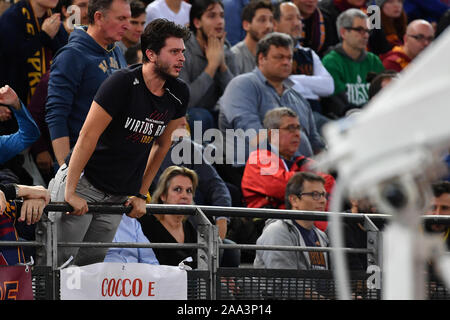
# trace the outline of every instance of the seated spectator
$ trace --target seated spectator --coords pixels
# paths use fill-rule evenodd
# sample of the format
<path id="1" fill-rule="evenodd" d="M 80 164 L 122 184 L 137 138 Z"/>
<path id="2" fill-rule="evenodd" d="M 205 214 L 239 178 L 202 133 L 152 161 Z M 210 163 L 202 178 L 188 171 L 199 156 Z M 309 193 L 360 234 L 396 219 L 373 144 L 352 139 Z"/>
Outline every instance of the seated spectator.
<path id="1" fill-rule="evenodd" d="M 197 233 L 194 227 L 185 215 L 161 214 L 147 214 L 139 219 L 144 235 L 153 243 L 197 243 Z M 160 177 L 158 183 L 157 189 L 152 194 L 152 203 L 164 204 L 192 205 L 193 199 L 198 182 L 197 174 L 193 170 L 175 166 L 173 166 L 166 169 Z M 161 265 L 171 265 L 176 266 L 182 261 L 191 256 L 193 260 L 191 267 L 197 268 L 197 249 L 174 249 L 154 248 L 155 255 Z"/>
<path id="2" fill-rule="evenodd" d="M 402 45 L 408 22 L 406 14 L 403 8 L 403 0 L 376 0 L 375 3 L 380 7 L 381 17 L 381 28 L 375 28 L 371 29 L 370 33 L 368 47 L 369 45 L 369 51 L 377 55 L 384 54 L 389 51 L 395 46 L 400 46 Z"/>
<path id="3" fill-rule="evenodd" d="M 345 241 L 344 247 L 351 248 L 367 248 L 367 231 L 361 223 L 357 222 L 343 222 L 343 233 Z M 349 201 L 349 209 L 345 212 L 356 213 L 377 213 L 376 207 L 367 199 L 353 199 Z M 347 254 L 348 268 L 352 271 L 367 271 L 367 254 Z"/>
<path id="4" fill-rule="evenodd" d="M 336 23 L 338 16 L 345 11 L 349 9 L 354 8 L 358 9 L 366 13 L 367 9 L 366 4 L 367 0 L 320 0 L 318 6 L 324 18 L 325 28 L 325 33 L 326 35 L 324 44 L 321 53 L 321 57 L 328 53 L 329 48 L 336 45 L 340 42 L 339 28 L 337 28 Z"/>
<path id="5" fill-rule="evenodd" d="M 143 2 L 139 0 L 132 0 L 130 3 L 131 17 L 129 20 L 129 27 L 124 33 L 121 40 L 117 44 L 120 48 L 124 55 L 129 48 L 136 45 L 140 42 L 140 38 L 144 30 L 144 26 L 146 22 L 146 12 L 145 6 Z"/>
<path id="6" fill-rule="evenodd" d="M 272 12 L 273 8 L 269 0 L 258 0 L 251 2 L 245 6 L 242 12 L 242 26 L 246 33 L 245 38 L 232 47 L 231 50 L 235 55 L 235 60 L 237 67 L 237 71 L 236 75 L 252 71 L 256 66 L 256 50 L 258 41 L 267 34 L 273 31 L 273 14 Z"/>
<path id="7" fill-rule="evenodd" d="M 419 0 L 404 0 L 404 8 L 406 13 L 408 17 L 408 21 L 411 22 L 418 19 L 423 19 L 431 23 L 437 23 L 441 17 L 449 8 L 449 4 L 444 2 L 444 0 L 425 0 L 427 1 Z"/>
<path id="8" fill-rule="evenodd" d="M 88 25 L 88 6 L 89 0 L 60 0 L 55 10 L 56 12 L 60 12 L 62 16 L 63 24 L 65 30 L 69 35 L 74 29 L 75 25 L 79 24 L 80 25 Z M 80 11 L 79 21 L 77 17 L 72 15 L 78 11 L 67 11 L 71 5 L 78 7 Z"/>
<path id="9" fill-rule="evenodd" d="M 180 76 L 189 86 L 190 92 L 189 108 L 187 112 L 189 119 L 189 123 L 193 136 L 195 137 L 195 130 L 194 121 L 201 121 L 202 129 L 202 135 L 207 129 L 217 127 L 217 112 L 215 108 L 217 101 L 223 93 L 226 87 L 236 73 L 236 68 L 234 59 L 234 55 L 231 51 L 231 46 L 225 38 L 225 24 L 223 4 L 220 0 L 194 0 L 190 12 L 190 27 L 192 34 L 189 40 L 185 43 L 186 47 L 185 56 L 187 62 L 181 71 Z"/>
<path id="10" fill-rule="evenodd" d="M 42 76 L 50 67 L 50 63 L 57 50 L 67 43 L 68 35 L 63 26 L 59 13 L 52 14 L 52 10 L 56 5 L 58 1 L 21 0 L 11 6 L 8 10 L 4 12 L 0 18 L 0 46 L 1 50 L 0 69 L 0 87 L 7 84 L 15 89 L 20 100 L 27 106 Z"/>
<path id="11" fill-rule="evenodd" d="M 110 248 L 106 254 L 104 262 L 140 263 L 144 263 L 158 265 L 159 263 L 152 248 Z M 119 243 L 123 242 L 134 243 L 151 243 L 143 233 L 141 225 L 136 219 L 128 217 L 126 214 L 123 214 L 122 219 L 117 230 L 114 238 L 112 242 Z"/>
<path id="12" fill-rule="evenodd" d="M 148 5 L 145 10 L 146 14 L 146 25 L 152 21 L 157 18 L 164 18 L 170 21 L 172 21 L 183 26 L 189 26 L 189 15 L 191 4 L 183 0 L 155 0 Z"/>
<path id="13" fill-rule="evenodd" d="M 125 54 L 125 59 L 127 63 L 128 67 L 129 66 L 136 64 L 139 64 L 143 62 L 143 56 L 140 43 L 136 45 L 129 48 L 128 49 Z"/>
<path id="14" fill-rule="evenodd" d="M 14 184 L 0 184 L 0 240 L 9 241 L 19 241 L 20 239 L 15 226 L 17 222 L 23 222 L 28 225 L 32 225 L 38 222 L 42 215 L 44 207 L 50 202 L 50 196 L 47 190 L 39 185 L 34 187 Z M 22 247 L 0 247 L 0 265 L 13 265 L 26 262 Z M 20 217 L 18 205 L 14 200 L 20 197 L 24 199 L 23 203 L 20 209 Z"/>
<path id="15" fill-rule="evenodd" d="M 433 197 L 431 201 L 430 210 L 425 214 L 432 215 L 450 215 L 450 181 L 439 181 L 432 184 Z M 441 236 L 446 246 L 448 251 L 450 251 L 450 229 L 449 225 L 443 224 L 431 223 L 427 223 L 425 227 L 426 231 L 431 233 L 436 234 Z"/>
<path id="16" fill-rule="evenodd" d="M 397 77 L 397 72 L 388 70 L 385 71 L 377 75 L 370 81 L 369 93 L 369 100 L 370 100 L 380 91 L 386 86 L 394 79 Z"/>
<path id="17" fill-rule="evenodd" d="M 163 214 L 147 214 L 139 219 L 145 236 L 153 243 L 197 243 L 197 232 L 193 224 L 190 219 L 183 215 Z M 184 167 L 172 166 L 166 169 L 160 176 L 156 190 L 152 193 L 152 203 L 165 204 L 170 204 L 189 205 L 193 204 L 193 199 L 198 183 L 198 175 L 193 171 Z M 158 260 L 161 265 L 172 265 L 176 266 L 182 261 L 189 257 L 193 259 L 192 263 L 188 263 L 192 268 L 197 268 L 197 249 L 171 249 L 155 248 L 154 251 Z M 229 250 L 224 250 L 220 253 L 224 258 L 219 258 L 220 264 L 226 266 L 232 266 L 237 267 L 239 264 L 239 256 L 237 251 Z"/>
<path id="18" fill-rule="evenodd" d="M 219 127 L 226 138 L 226 143 L 231 143 L 235 141 L 227 141 L 228 138 L 238 139 L 238 143 L 233 144 L 237 147 L 241 146 L 246 148 L 241 150 L 236 150 L 231 154 L 226 153 L 227 163 L 234 163 L 225 167 L 227 171 L 226 178 L 240 187 L 243 168 L 248 157 L 249 151 L 255 150 L 256 133 L 259 129 L 263 129 L 263 120 L 266 112 L 277 107 L 284 106 L 293 109 L 298 116 L 301 126 L 301 142 L 296 153 L 298 155 L 311 156 L 321 151 L 324 147 L 324 143 L 317 130 L 312 112 L 308 102 L 296 91 L 292 88 L 294 84 L 289 78 L 292 70 L 293 42 L 290 36 L 282 33 L 274 32 L 267 35 L 258 42 L 257 57 L 257 68 L 252 72 L 240 75 L 233 79 L 229 84 L 219 102 L 220 108 Z M 240 135 L 230 137 L 225 134 L 227 129 L 247 131 L 244 137 Z M 255 135 L 251 134 L 254 130 Z"/>
<path id="19" fill-rule="evenodd" d="M 242 189 L 244 200 L 249 208 L 268 208 L 285 209 L 284 191 L 290 178 L 298 172 L 305 171 L 313 171 L 308 167 L 313 163 L 312 159 L 301 156 L 294 156 L 300 142 L 300 126 L 297 114 L 289 108 L 282 107 L 269 110 L 264 119 L 264 128 L 268 129 L 268 146 L 257 150 L 251 153 L 246 165 L 242 179 Z M 238 243 L 255 244 L 256 240 L 260 235 L 264 226 L 264 220 L 241 218 L 239 222 L 234 221 L 230 228 L 229 238 Z M 325 180 L 326 191 L 330 193 L 334 185 L 334 178 L 329 175 L 319 173 Z M 316 221 L 315 224 L 320 230 L 325 231 L 327 227 L 327 221 Z M 243 260 L 248 258 L 254 259 L 254 251 L 242 251 Z"/>
<path id="20" fill-rule="evenodd" d="M 377 55 L 366 51 L 369 34 L 368 23 L 368 18 L 366 14 L 360 10 L 356 9 L 350 9 L 340 14 L 337 21 L 341 43 L 332 49 L 323 59 L 323 64 L 330 73 L 334 80 L 334 92 L 333 96 L 322 100 L 322 106 L 325 114 L 331 114 L 338 118 L 342 117 L 350 109 L 363 107 L 368 102 L 368 92 L 370 84 L 366 81 L 367 75 L 371 72 L 379 73 L 385 69 Z"/>
<path id="21" fill-rule="evenodd" d="M 329 247 L 329 241 L 326 234 L 314 226 L 314 221 L 295 219 L 268 219 L 261 235 L 257 241 L 257 245 L 266 245 L 312 247 Z M 323 178 L 315 174 L 308 172 L 297 172 L 289 181 L 286 187 L 285 196 L 285 202 L 287 210 L 318 211 L 324 211 L 327 203 L 327 193 L 324 186 L 325 182 Z M 297 252 L 299 251 L 257 250 L 254 264 L 254 268 L 281 269 L 310 270 L 329 270 L 329 262 L 328 253 L 324 252 L 310 251 Z"/>
<path id="22" fill-rule="evenodd" d="M 291 0 L 298 8 L 300 12 L 302 17 L 303 27 L 301 40 L 301 46 L 309 48 L 315 52 L 320 56 L 322 56 L 326 37 L 325 21 L 323 15 L 321 11 L 318 7 L 318 0 Z"/>
<path id="23" fill-rule="evenodd" d="M 300 93 L 303 97 L 307 99 L 312 109 L 318 131 L 321 132 L 322 126 L 330 120 L 322 114 L 322 107 L 319 98 L 328 96 L 332 94 L 334 90 L 334 84 L 333 79 L 329 73 L 324 67 L 318 55 L 311 48 L 305 48 L 300 45 L 300 41 L 303 27 L 300 12 L 295 4 L 289 1 L 275 5 L 274 16 L 274 30 L 288 34 L 293 38 L 294 44 L 293 64 L 291 77 L 289 77 L 295 84 L 293 88 Z"/>
<path id="24" fill-rule="evenodd" d="M 424 20 L 415 20 L 410 23 L 407 28 L 406 33 L 404 36 L 404 45 L 400 46 L 395 46 L 392 50 L 381 56 L 382 62 L 386 69 L 393 70 L 400 73 L 416 57 L 424 50 L 425 50 L 434 39 L 434 30 L 431 24 Z"/>
<path id="25" fill-rule="evenodd" d="M 13 134 L 0 136 L 0 164 L 3 164 L 16 155 L 27 148 L 38 139 L 40 133 L 38 128 L 32 117 L 24 105 L 19 99 L 15 91 L 7 85 L 0 89 L 0 105 L 4 105 L 9 107 L 16 117 L 19 127 L 19 131 Z"/>

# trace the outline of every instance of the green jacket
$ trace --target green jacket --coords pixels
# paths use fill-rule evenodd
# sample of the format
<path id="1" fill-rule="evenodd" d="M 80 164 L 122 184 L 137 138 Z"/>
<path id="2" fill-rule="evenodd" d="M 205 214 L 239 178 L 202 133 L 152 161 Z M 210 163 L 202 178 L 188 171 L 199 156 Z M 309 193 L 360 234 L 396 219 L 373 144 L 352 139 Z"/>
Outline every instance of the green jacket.
<path id="1" fill-rule="evenodd" d="M 335 90 L 333 95 L 338 95 L 344 92 L 350 105 L 361 106 L 368 102 L 368 92 L 370 84 L 366 80 L 367 74 L 370 72 L 374 72 L 379 73 L 383 71 L 384 67 L 381 61 L 377 56 L 370 52 L 365 52 L 356 60 L 354 60 L 347 55 L 342 48 L 342 44 L 339 44 L 325 56 L 322 61 L 325 67 L 334 79 Z"/>

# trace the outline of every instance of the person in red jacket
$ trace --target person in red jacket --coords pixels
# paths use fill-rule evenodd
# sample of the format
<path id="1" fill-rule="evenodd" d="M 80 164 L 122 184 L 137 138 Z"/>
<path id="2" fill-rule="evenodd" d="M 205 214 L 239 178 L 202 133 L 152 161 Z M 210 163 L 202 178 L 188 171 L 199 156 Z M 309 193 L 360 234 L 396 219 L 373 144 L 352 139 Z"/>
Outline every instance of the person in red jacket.
<path id="1" fill-rule="evenodd" d="M 247 206 L 251 208 L 268 208 L 285 209 L 285 189 L 289 180 L 296 172 L 307 171 L 311 171 L 312 159 L 302 156 L 295 155 L 300 141 L 300 126 L 297 114 L 292 110 L 286 107 L 272 109 L 272 110 L 266 113 L 263 124 L 268 131 L 268 148 L 261 148 L 251 153 L 245 167 L 241 185 L 243 196 Z M 325 190 L 330 194 L 336 180 L 331 175 L 322 173 L 314 172 L 325 178 Z M 322 230 L 326 229 L 327 225 L 327 221 L 316 221 L 315 223 L 318 228 Z"/>

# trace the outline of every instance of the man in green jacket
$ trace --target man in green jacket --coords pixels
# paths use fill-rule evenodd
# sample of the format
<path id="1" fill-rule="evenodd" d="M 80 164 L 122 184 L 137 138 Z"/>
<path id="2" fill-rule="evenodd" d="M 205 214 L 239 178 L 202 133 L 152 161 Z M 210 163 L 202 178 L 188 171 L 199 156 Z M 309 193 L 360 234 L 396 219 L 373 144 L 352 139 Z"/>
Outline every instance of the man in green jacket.
<path id="1" fill-rule="evenodd" d="M 369 34 L 367 14 L 358 9 L 348 9 L 339 15 L 337 21 L 337 25 L 341 43 L 334 47 L 323 59 L 323 64 L 334 79 L 335 90 L 333 96 L 324 101 L 326 112 L 331 114 L 336 117 L 341 117 L 345 115 L 348 110 L 363 107 L 368 101 L 368 92 L 370 84 L 366 80 L 368 74 L 372 72 L 379 73 L 384 70 L 383 64 L 377 56 L 366 50 Z"/>

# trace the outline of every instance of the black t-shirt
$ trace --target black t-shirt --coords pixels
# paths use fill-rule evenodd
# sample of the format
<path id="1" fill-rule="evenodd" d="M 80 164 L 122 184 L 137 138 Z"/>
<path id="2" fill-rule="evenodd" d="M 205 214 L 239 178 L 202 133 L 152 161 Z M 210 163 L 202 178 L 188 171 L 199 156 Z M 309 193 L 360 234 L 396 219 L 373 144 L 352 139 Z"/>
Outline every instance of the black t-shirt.
<path id="1" fill-rule="evenodd" d="M 139 219 L 144 235 L 153 243 L 177 243 L 176 239 L 172 236 L 162 224 L 157 220 L 155 216 L 148 214 Z M 161 266 L 162 265 L 167 265 L 178 266 L 179 263 L 190 256 L 194 259 L 192 263 L 184 263 L 194 268 L 197 268 L 197 249 L 183 249 L 185 248 L 175 249 L 153 248 L 153 250 Z M 187 220 L 183 222 L 184 237 L 185 235 L 184 243 L 197 243 L 197 232 L 191 223 Z"/>
<path id="2" fill-rule="evenodd" d="M 87 164 L 84 171 L 87 179 L 97 188 L 105 192 L 116 195 L 131 195 L 139 192 L 146 165 L 153 140 L 161 135 L 169 122 L 174 119 L 185 116 L 189 99 L 189 88 L 181 79 L 168 79 L 165 84 L 165 93 L 161 97 L 153 95 L 148 89 L 144 81 L 142 73 L 142 64 L 125 69 L 119 70 L 109 77 L 100 87 L 94 99 L 113 119 L 100 137 L 95 150 Z"/>

